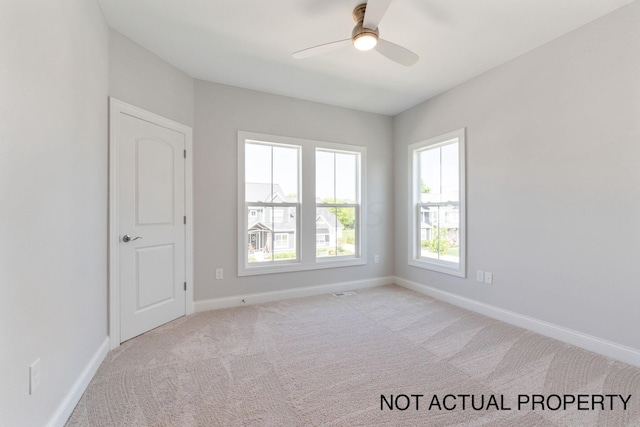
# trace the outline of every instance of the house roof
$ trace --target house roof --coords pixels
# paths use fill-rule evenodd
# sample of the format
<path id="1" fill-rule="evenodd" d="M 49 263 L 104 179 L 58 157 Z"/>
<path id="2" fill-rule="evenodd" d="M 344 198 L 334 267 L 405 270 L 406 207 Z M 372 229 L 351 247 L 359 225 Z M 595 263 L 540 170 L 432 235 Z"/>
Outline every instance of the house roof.
<path id="1" fill-rule="evenodd" d="M 273 223 L 273 229 L 268 225 L 260 221 L 251 220 L 248 225 L 248 231 L 264 231 L 287 232 L 295 232 L 295 227 L 292 227 L 291 223 Z"/>
<path id="2" fill-rule="evenodd" d="M 271 184 L 267 183 L 255 183 L 247 182 L 245 186 L 245 200 L 252 202 L 270 202 L 277 201 L 288 202 L 287 198 L 279 184 L 273 184 L 273 189 Z"/>
<path id="3" fill-rule="evenodd" d="M 324 223 L 327 227 L 332 228 L 336 228 L 334 225 L 337 222 L 337 229 L 340 230 L 344 228 L 342 224 L 338 221 L 337 221 L 335 216 L 327 207 L 317 208 L 316 223 L 318 227 L 318 222 Z"/>

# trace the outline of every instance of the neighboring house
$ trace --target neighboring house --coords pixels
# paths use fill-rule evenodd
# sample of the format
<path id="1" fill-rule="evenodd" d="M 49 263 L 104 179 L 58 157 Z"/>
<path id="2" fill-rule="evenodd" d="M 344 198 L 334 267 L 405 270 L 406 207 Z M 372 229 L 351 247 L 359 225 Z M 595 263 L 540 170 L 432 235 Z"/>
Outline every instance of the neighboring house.
<path id="1" fill-rule="evenodd" d="M 440 238 L 446 240 L 453 246 L 457 246 L 459 241 L 459 195 L 457 190 L 446 190 L 433 193 L 430 190 L 421 192 L 420 199 L 422 204 L 420 212 L 421 232 L 421 241 L 430 241 L 437 238 L 438 227 L 440 232 L 445 231 L 445 234 L 440 236 Z"/>
<path id="2" fill-rule="evenodd" d="M 459 207 L 456 205 L 447 205 L 438 207 L 426 207 L 421 210 L 421 241 L 427 241 L 435 238 L 434 233 L 438 226 L 442 229 L 446 229 L 446 236 L 442 237 L 453 245 L 457 246 L 459 234 Z"/>
<path id="3" fill-rule="evenodd" d="M 296 248 L 296 208 L 285 206 L 281 207 L 261 206 L 248 204 L 248 249 L 250 255 L 260 252 L 265 253 L 281 253 L 294 252 Z M 326 208 L 318 208 L 316 217 L 317 247 L 335 247 L 337 240 L 341 235 L 343 227 L 337 220 L 335 215 Z M 247 200 L 264 203 L 273 203 L 296 202 L 288 199 L 279 185 L 275 184 L 272 189 L 270 184 L 254 183 L 246 183 L 245 196 Z"/>
<path id="4" fill-rule="evenodd" d="M 316 209 L 316 249 L 327 248 L 327 249 L 336 247 L 337 239 L 342 236 L 343 225 L 338 221 L 336 220 L 336 216 L 325 207 Z"/>

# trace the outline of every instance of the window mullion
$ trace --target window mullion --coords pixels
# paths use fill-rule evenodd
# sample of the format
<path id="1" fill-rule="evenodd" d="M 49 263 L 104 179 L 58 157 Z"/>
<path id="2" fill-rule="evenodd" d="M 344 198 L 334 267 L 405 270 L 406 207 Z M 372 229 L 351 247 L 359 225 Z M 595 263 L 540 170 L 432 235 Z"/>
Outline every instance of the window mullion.
<path id="1" fill-rule="evenodd" d="M 304 264 L 311 264 L 315 263 L 315 259 L 316 213 L 316 201 L 315 176 L 316 172 L 315 161 L 315 147 L 302 146 L 301 155 L 301 178 L 302 196 L 301 198 L 300 243 L 301 262 Z M 310 236 L 314 236 L 313 240 Z"/>
<path id="2" fill-rule="evenodd" d="M 337 203 L 337 197 L 336 185 L 337 181 L 336 172 L 336 168 L 337 164 L 336 159 L 336 154 L 334 151 L 333 156 L 333 203 Z"/>

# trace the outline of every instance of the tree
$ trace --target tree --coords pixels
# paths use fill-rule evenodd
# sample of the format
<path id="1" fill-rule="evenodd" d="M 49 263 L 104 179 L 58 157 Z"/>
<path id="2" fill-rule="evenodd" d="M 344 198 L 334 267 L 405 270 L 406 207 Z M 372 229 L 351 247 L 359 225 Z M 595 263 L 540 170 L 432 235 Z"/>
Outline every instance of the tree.
<path id="1" fill-rule="evenodd" d="M 431 190 L 430 187 L 426 186 L 426 185 L 423 179 L 421 179 L 420 182 L 420 188 L 421 193 L 430 193 Z"/>
<path id="2" fill-rule="evenodd" d="M 355 209 L 351 207 L 329 207 L 328 210 L 337 217 L 338 220 L 342 225 L 345 229 L 354 229 L 355 225 Z M 338 204 L 343 203 L 349 203 L 352 201 L 336 199 L 335 202 L 331 199 L 323 199 L 322 202 L 325 203 L 334 203 Z"/>
<path id="3" fill-rule="evenodd" d="M 433 226 L 433 236 L 434 236 L 432 240 L 424 241 L 422 242 L 422 246 L 427 248 L 431 253 L 437 253 L 444 256 L 451 246 L 450 242 L 446 239 L 447 233 L 447 228 L 440 228 L 440 230 L 435 226 Z"/>
<path id="4" fill-rule="evenodd" d="M 342 224 L 345 229 L 353 229 L 355 225 L 355 209 L 351 208 L 330 208 L 330 211 L 336 215 L 338 219 L 338 221 Z"/>

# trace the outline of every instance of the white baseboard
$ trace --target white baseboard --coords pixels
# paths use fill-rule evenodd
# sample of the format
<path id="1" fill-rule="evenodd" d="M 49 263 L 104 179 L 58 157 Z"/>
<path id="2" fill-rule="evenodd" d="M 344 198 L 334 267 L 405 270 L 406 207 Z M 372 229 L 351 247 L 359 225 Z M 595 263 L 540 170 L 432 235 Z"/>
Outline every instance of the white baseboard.
<path id="1" fill-rule="evenodd" d="M 67 421 L 99 367 L 109 351 L 109 338 L 107 336 L 75 382 L 73 386 L 47 424 L 47 427 L 62 427 Z"/>
<path id="2" fill-rule="evenodd" d="M 396 277 L 394 282 L 401 286 L 449 303 L 505 322 L 564 342 L 635 366 L 640 367 L 640 350 L 605 340 L 570 329 L 480 302 L 419 283 Z"/>
<path id="3" fill-rule="evenodd" d="M 199 312 L 262 303 L 295 298 L 325 294 L 336 292 L 380 286 L 394 283 L 394 277 L 382 277 L 378 278 L 361 280 L 306 287 L 297 288 L 268 292 L 255 293 L 197 301 L 194 302 L 195 312 Z"/>

